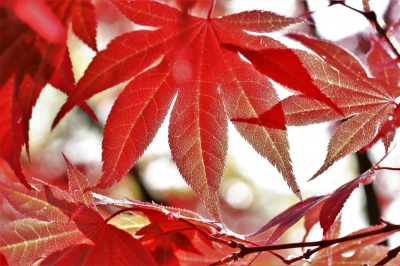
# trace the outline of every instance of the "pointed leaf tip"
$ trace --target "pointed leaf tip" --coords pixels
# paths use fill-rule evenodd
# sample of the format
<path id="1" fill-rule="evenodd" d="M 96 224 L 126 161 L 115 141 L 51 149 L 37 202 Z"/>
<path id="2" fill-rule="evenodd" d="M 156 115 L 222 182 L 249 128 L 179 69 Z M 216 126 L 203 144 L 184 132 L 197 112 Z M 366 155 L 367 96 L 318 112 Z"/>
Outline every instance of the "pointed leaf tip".
<path id="1" fill-rule="evenodd" d="M 315 207 L 320 206 L 320 203 L 326 199 L 326 196 L 319 196 L 315 197 L 309 198 L 294 205 L 290 207 L 275 217 L 255 232 L 245 236 L 247 237 L 251 237 L 265 232 L 274 227 L 276 227 L 265 243 L 265 245 L 269 245 L 275 242 L 281 235 L 310 211 L 312 211 Z"/>
<path id="2" fill-rule="evenodd" d="M 351 153 L 359 150 L 371 142 L 380 125 L 385 119 L 388 113 L 388 110 L 392 110 L 392 106 L 388 105 L 378 108 L 372 112 L 367 112 L 361 113 L 342 123 L 332 136 L 328 146 L 328 152 L 323 165 L 311 179 L 311 180 L 317 177 L 328 169 L 336 162 Z"/>
<path id="3" fill-rule="evenodd" d="M 325 235 L 328 230 L 330 229 L 336 218 L 342 209 L 345 203 L 355 189 L 361 184 L 371 182 L 372 179 L 376 171 L 367 171 L 355 179 L 343 185 L 333 192 L 328 199 L 321 209 L 320 216 L 320 224 L 323 230 Z"/>
<path id="4" fill-rule="evenodd" d="M 294 192 L 294 193 L 298 199 L 302 202 L 303 201 L 300 189 L 295 191 Z"/>
<path id="5" fill-rule="evenodd" d="M 0 107 L 1 111 L 0 120 L 0 156 L 6 161 L 24 186 L 29 189 L 33 189 L 29 183 L 23 171 L 20 159 L 23 145 L 28 143 L 24 135 L 23 118 L 19 104 L 17 101 L 14 91 L 15 78 L 12 75 L 0 89 Z"/>
<path id="6" fill-rule="evenodd" d="M 90 205 L 94 200 L 92 193 L 90 189 L 90 185 L 87 179 L 75 166 L 71 164 L 67 157 L 62 153 L 63 156 L 66 164 L 68 180 L 69 191 L 70 195 L 74 198 L 75 201 L 86 205 Z"/>
<path id="7" fill-rule="evenodd" d="M 215 219 L 220 220 L 218 194 L 225 165 L 227 146 L 227 128 L 226 109 L 231 109 L 229 117 L 253 117 L 265 111 L 266 102 L 271 109 L 279 100 L 273 87 L 269 88 L 267 78 L 256 71 L 236 54 L 221 48 L 220 42 L 232 41 L 240 46 L 245 46 L 251 41 L 251 47 L 283 47 L 278 41 L 247 34 L 245 30 L 259 33 L 275 31 L 304 20 L 296 18 L 288 18 L 269 12 L 256 11 L 244 12 L 219 18 L 204 19 L 187 14 L 183 24 L 181 13 L 176 9 L 155 1 L 114 1 L 114 5 L 130 20 L 138 24 L 157 27 L 156 31 L 135 31 L 121 35 L 110 42 L 106 49 L 96 55 L 77 85 L 79 93 L 70 97 L 57 116 L 55 123 L 75 105 L 80 103 L 95 94 L 127 80 L 132 79 L 115 103 L 105 126 L 103 144 L 103 177 L 94 187 L 107 188 L 120 180 L 138 159 L 149 144 L 168 110 L 177 91 L 179 91 L 171 114 L 169 138 L 172 155 L 182 175 L 205 204 Z M 275 116 L 273 109 L 264 122 L 270 129 L 235 124 L 251 144 L 279 170 L 294 193 L 301 199 L 300 191 L 295 180 L 290 160 L 289 147 L 283 116 Z M 160 64 L 153 68 L 145 69 L 160 58 L 163 58 Z M 237 108 L 236 100 L 246 103 L 244 107 Z M 176 79 L 176 73 L 185 75 L 185 79 Z M 184 62 L 182 69 L 177 67 L 179 61 Z M 204 51 L 204 53 L 192 53 L 192 51 Z M 222 100 L 221 94 L 227 96 Z M 246 132 L 249 127 L 252 133 Z"/>

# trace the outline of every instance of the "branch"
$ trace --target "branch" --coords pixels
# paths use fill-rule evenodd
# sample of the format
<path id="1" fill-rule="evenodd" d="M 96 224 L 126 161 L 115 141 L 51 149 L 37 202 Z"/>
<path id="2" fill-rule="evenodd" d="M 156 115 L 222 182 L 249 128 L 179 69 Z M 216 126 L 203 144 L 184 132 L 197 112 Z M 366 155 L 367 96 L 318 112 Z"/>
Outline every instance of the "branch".
<path id="1" fill-rule="evenodd" d="M 211 18 L 212 13 L 215 7 L 216 1 L 214 0 L 212 0 L 210 8 L 207 16 L 207 20 L 210 20 Z"/>
<path id="2" fill-rule="evenodd" d="M 340 4 L 362 15 L 374 24 L 376 30 L 381 37 L 385 38 L 386 41 L 390 47 L 397 57 L 399 60 L 400 58 L 400 54 L 392 43 L 387 35 L 385 30 L 381 27 L 377 20 L 377 17 L 374 11 L 368 11 L 368 9 L 364 12 L 347 5 L 344 1 L 336 0 L 330 0 L 330 5 Z"/>
<path id="3" fill-rule="evenodd" d="M 397 256 L 397 255 L 400 251 L 400 246 L 397 247 L 389 251 L 388 252 L 386 256 L 387 257 L 385 257 L 374 265 L 377 266 L 384 265 Z"/>
<path id="4" fill-rule="evenodd" d="M 384 167 L 376 166 L 378 167 L 373 167 L 373 170 L 389 170 L 396 171 L 400 171 L 400 168 L 388 167 Z"/>
<path id="5" fill-rule="evenodd" d="M 313 249 L 309 249 L 301 256 L 297 257 L 290 260 L 287 260 L 280 256 L 277 256 L 286 264 L 290 264 L 294 262 L 302 259 L 306 259 L 310 258 L 310 256 L 318 251 L 335 244 L 354 240 L 392 231 L 398 230 L 400 229 L 400 225 L 393 224 L 385 221 L 381 220 L 386 226 L 376 230 L 343 237 L 335 239 L 331 239 L 318 241 L 308 242 L 302 242 L 276 245 L 249 247 L 242 243 L 237 242 L 233 241 L 229 241 L 229 246 L 233 248 L 238 248 L 241 250 L 239 252 L 233 253 L 219 261 L 209 265 L 214 266 L 219 265 L 233 261 L 243 258 L 247 255 L 253 253 L 276 250 L 289 249 L 303 247 L 310 247 L 317 246 Z M 395 251 L 389 251 L 387 256 L 392 256 L 394 253 L 397 254 L 399 248 L 396 248 Z"/>

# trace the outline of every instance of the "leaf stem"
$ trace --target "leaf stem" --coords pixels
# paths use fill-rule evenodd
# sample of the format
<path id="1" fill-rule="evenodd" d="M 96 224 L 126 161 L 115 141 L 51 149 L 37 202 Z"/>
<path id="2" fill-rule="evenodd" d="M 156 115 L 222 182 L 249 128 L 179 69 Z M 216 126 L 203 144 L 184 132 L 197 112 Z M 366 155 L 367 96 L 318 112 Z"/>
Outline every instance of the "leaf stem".
<path id="1" fill-rule="evenodd" d="M 105 219 L 104 222 L 107 223 L 113 218 L 124 212 L 133 211 L 135 211 L 135 208 L 124 208 L 126 209 L 122 209 L 114 213 Z"/>
<path id="2" fill-rule="evenodd" d="M 214 237 L 200 228 L 190 222 L 186 220 L 181 218 L 178 218 L 176 219 L 190 226 L 192 230 L 194 230 L 198 232 L 206 238 L 211 241 L 217 242 L 223 244 L 230 246 L 229 243 L 231 241 L 228 241 Z"/>
<path id="3" fill-rule="evenodd" d="M 215 1 L 217 0 L 212 0 L 210 8 L 207 16 L 207 20 L 210 20 L 211 18 L 212 13 L 215 7 Z"/>
<path id="4" fill-rule="evenodd" d="M 389 170 L 396 171 L 400 171 L 400 168 L 390 167 L 382 167 L 378 166 L 373 168 L 375 169 L 373 170 Z"/>

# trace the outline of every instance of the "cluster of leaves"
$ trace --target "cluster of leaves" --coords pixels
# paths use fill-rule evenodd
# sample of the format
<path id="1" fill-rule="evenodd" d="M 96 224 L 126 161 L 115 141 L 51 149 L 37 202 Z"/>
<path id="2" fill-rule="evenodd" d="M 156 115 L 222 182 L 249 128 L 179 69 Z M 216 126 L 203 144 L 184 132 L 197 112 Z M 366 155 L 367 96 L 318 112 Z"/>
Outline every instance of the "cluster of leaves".
<path id="1" fill-rule="evenodd" d="M 346 119 L 331 138 L 325 163 L 312 178 L 316 177 L 345 156 L 382 140 L 388 152 L 394 138 L 395 131 L 400 125 L 400 108 L 396 100 L 400 95 L 400 58 L 393 57 L 384 40 L 371 35 L 371 49 L 366 56 L 366 68 L 349 52 L 333 43 L 304 35 L 291 33 L 287 37 L 299 42 L 312 52 L 292 49 L 265 34 L 299 23 L 305 23 L 304 19 L 284 17 L 271 12 L 255 10 L 219 17 L 212 17 L 214 1 L 209 1 L 210 8 L 206 18 L 196 17 L 189 12 L 198 1 L 175 1 L 177 8 L 155 1 L 108 0 L 131 22 L 151 28 L 126 33 L 113 39 L 103 51 L 97 52 L 95 11 L 91 0 L 47 1 L 19 0 L 0 2 L 0 67 L 0 106 L 2 114 L 0 124 L 1 157 L 6 160 L 22 184 L 2 183 L 2 195 L 19 212 L 27 217 L 6 224 L 2 229 L 0 250 L 10 264 L 32 264 L 39 261 L 43 264 L 78 263 L 83 264 L 159 264 L 228 262 L 254 252 L 279 249 L 271 245 L 292 225 L 305 216 L 307 233 L 317 221 L 321 224 L 326 240 L 337 237 L 340 230 L 338 215 L 349 195 L 358 185 L 369 181 L 377 168 L 369 171 L 330 194 L 307 199 L 286 210 L 253 234 L 241 238 L 228 234 L 221 218 L 218 195 L 226 160 L 228 146 L 227 128 L 229 119 L 241 135 L 280 172 L 292 191 L 301 199 L 301 194 L 294 175 L 290 157 L 286 127 Z M 90 96 L 127 81 L 127 85 L 114 104 L 104 129 L 103 150 L 103 173 L 98 183 L 92 186 L 66 159 L 69 181 L 69 193 L 45 183 L 29 184 L 22 170 L 20 156 L 24 144 L 29 156 L 28 133 L 32 110 L 45 84 L 51 84 L 70 96 L 55 119 L 54 126 L 75 106 L 79 105 L 96 121 L 95 115 L 85 102 Z M 194 213 L 130 200 L 118 201 L 94 195 L 90 188 L 107 189 L 122 179 L 137 161 L 153 139 L 172 105 L 169 127 L 169 140 L 172 156 L 182 176 L 202 201 L 216 222 L 206 220 Z M 82 78 L 75 84 L 66 38 L 70 24 L 74 33 L 96 53 Z M 355 250 L 359 256 L 368 248 L 377 252 L 379 260 L 389 251 L 385 247 L 354 247 L 356 242 L 347 242 L 332 248 L 330 257 L 318 252 L 312 262 L 317 263 L 328 260 L 342 261 L 341 253 Z M 386 224 L 378 228 L 363 229 L 365 245 L 378 243 L 398 230 L 398 226 Z M 103 205 L 115 206 L 134 214 L 124 215 L 117 213 L 105 219 L 99 214 Z M 271 80 L 294 92 L 293 96 L 280 100 Z M 275 228 L 262 246 L 245 240 Z M 239 247 L 240 251 L 226 257 L 232 247 Z M 322 243 L 313 244 L 321 249 L 333 244 Z M 393 33 L 399 30 L 400 22 L 392 26 Z M 249 246 L 232 244 L 245 241 Z M 364 263 L 376 263 L 376 257 Z M 119 251 L 110 252 L 115 244 Z M 297 259 L 307 258 L 308 253 Z"/>
<path id="2" fill-rule="evenodd" d="M 205 219 L 193 212 L 141 202 L 133 199 L 115 200 L 92 192 L 90 185 L 85 176 L 70 163 L 65 156 L 69 188 L 67 192 L 55 186 L 41 182 L 30 185 L 35 189 L 29 189 L 19 183 L 10 183 L 2 182 L 0 192 L 13 208 L 26 217 L 5 224 L 2 228 L 0 251 L 10 265 L 32 265 L 36 263 L 43 265 L 68 265 L 72 264 L 89 265 L 135 264 L 142 265 L 179 265 L 217 264 L 226 262 L 260 250 L 276 250 L 298 246 L 319 246 L 318 252 L 321 248 L 337 243 L 327 241 L 319 243 L 301 243 L 277 246 L 271 245 L 289 228 L 302 217 L 306 218 L 305 228 L 308 232 L 315 223 L 320 222 L 324 229 L 331 227 L 345 200 L 360 183 L 370 182 L 375 171 L 370 171 L 341 187 L 332 194 L 310 198 L 291 207 L 279 215 L 253 234 L 246 236 L 231 234 L 219 223 Z M 387 224 L 363 229 L 343 238 L 347 241 L 334 247 L 332 258 L 335 263 L 347 263 L 340 255 L 353 250 L 365 264 L 374 263 L 386 256 L 390 248 L 372 245 L 380 242 L 396 232 L 400 231 L 400 225 Z M 274 228 L 264 246 L 245 239 L 266 232 L 269 228 Z M 104 205 L 121 209 L 105 219 L 101 215 Z M 323 251 L 319 251 L 310 263 L 326 263 L 328 258 Z M 340 231 L 339 220 L 335 221 L 334 232 L 330 237 L 337 237 Z M 241 247 L 241 251 L 227 256 L 235 247 Z M 376 254 L 372 257 L 361 255 L 367 250 Z M 329 215 L 324 215 L 327 210 L 335 210 Z M 390 262 L 399 263 L 398 257 Z"/>
<path id="3" fill-rule="evenodd" d="M 1 33 L 0 52 L 0 89 L 1 123 L 0 134 L 1 145 L 0 154 L 9 164 L 24 185 L 30 187 L 22 171 L 20 157 L 23 144 L 29 156 L 29 124 L 32 114 L 32 110 L 41 92 L 46 85 L 50 84 L 64 93 L 69 94 L 76 89 L 71 60 L 67 46 L 67 33 L 70 23 L 75 34 L 94 50 L 97 51 L 95 38 L 97 25 L 94 8 L 90 0 L 62 1 L 37 1 L 20 0 L 16 1 L 1 1 L 0 6 L 0 29 Z M 85 102 L 80 105 L 92 118 L 96 119 L 94 114 Z"/>

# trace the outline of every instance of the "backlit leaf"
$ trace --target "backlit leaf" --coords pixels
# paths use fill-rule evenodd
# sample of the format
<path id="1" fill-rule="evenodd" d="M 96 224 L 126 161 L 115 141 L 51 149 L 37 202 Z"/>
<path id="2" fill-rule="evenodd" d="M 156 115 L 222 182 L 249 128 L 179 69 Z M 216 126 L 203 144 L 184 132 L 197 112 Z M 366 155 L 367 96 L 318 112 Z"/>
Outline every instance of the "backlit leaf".
<path id="1" fill-rule="evenodd" d="M 36 261 L 46 257 L 53 252 L 61 250 L 73 244 L 84 244 L 89 245 L 93 243 L 86 238 L 78 228 L 75 223 L 57 222 L 44 221 L 27 218 L 2 225 L 1 234 L 0 252 L 6 256 L 8 262 L 12 265 L 33 265 Z"/>
<path id="2" fill-rule="evenodd" d="M 10 222 L 1 228 L 1 244 L 0 251 L 10 263 L 15 264 L 30 265 L 42 258 L 42 264 L 77 264 L 92 265 L 107 264 L 111 265 L 120 264 L 129 264 L 156 265 L 149 251 L 136 239 L 130 234 L 110 224 L 91 206 L 79 204 L 92 204 L 94 199 L 91 195 L 92 191 L 86 191 L 89 184 L 85 177 L 65 158 L 67 166 L 67 174 L 69 178 L 70 194 L 56 187 L 49 185 L 35 184 L 35 190 L 29 190 L 21 184 L 13 183 L 4 183 L 1 187 L 1 193 L 15 209 L 30 218 Z M 115 252 L 114 247 L 119 247 Z"/>
<path id="3" fill-rule="evenodd" d="M 66 165 L 68 178 L 69 193 L 73 198 L 75 202 L 78 202 L 86 205 L 90 205 L 94 200 L 92 193 L 89 189 L 90 184 L 85 176 L 71 164 L 67 158 L 63 154 Z"/>
<path id="4" fill-rule="evenodd" d="M 137 240 L 128 233 L 109 224 L 103 222 L 103 219 L 99 219 L 96 224 L 94 224 L 90 227 L 86 224 L 88 228 L 84 228 L 82 231 L 85 235 L 95 243 L 95 245 L 74 245 L 63 250 L 52 254 L 43 261 L 43 265 L 51 265 L 55 264 L 62 265 L 127 265 L 133 264 L 136 265 L 157 265 L 147 249 Z M 83 253 L 87 256 L 82 256 Z"/>
<path id="5" fill-rule="evenodd" d="M 7 84 L 11 88 L 14 100 L 10 102 L 12 106 L 13 117 L 20 117 L 16 120 L 23 127 L 7 124 L 7 130 L 15 132 L 15 139 L 5 147 L 13 152 L 2 152 L 2 155 L 14 170 L 22 183 L 29 187 L 20 169 L 18 160 L 22 150 L 20 146 L 24 144 L 29 157 L 29 133 L 32 111 L 44 87 L 51 82 L 64 92 L 69 94 L 75 87 L 75 82 L 72 75 L 72 69 L 68 69 L 71 64 L 66 45 L 67 31 L 75 10 L 79 10 L 85 6 L 91 6 L 90 0 L 43 1 L 16 0 L 18 1 L 2 1 L 0 5 L 0 88 L 8 81 L 12 82 Z M 95 115 L 85 103 L 81 103 L 82 108 L 95 120 Z M 89 12 L 85 12 L 86 18 L 93 22 L 94 18 L 94 12 L 89 19 Z M 89 34 L 92 41 L 95 37 L 95 28 Z M 87 26 L 92 29 L 96 26 Z"/>
<path id="6" fill-rule="evenodd" d="M 278 215 L 271 220 L 265 225 L 255 232 L 247 236 L 254 236 L 265 232 L 273 227 L 277 226 L 273 231 L 271 235 L 270 235 L 264 245 L 269 245 L 273 243 L 288 229 L 303 217 L 306 213 L 319 206 L 321 202 L 325 200 L 326 196 L 319 196 L 315 197 L 312 197 L 305 200 L 294 205 Z"/>
<path id="7" fill-rule="evenodd" d="M 93 244 L 79 229 L 78 225 L 71 221 L 70 223 L 68 214 L 74 211 L 74 206 L 67 203 L 72 199 L 67 193 L 55 187 L 48 186 L 36 185 L 37 190 L 30 190 L 20 184 L 14 183 L 1 183 L 1 193 L 16 210 L 30 218 L 14 221 L 4 225 L 0 228 L 1 234 L 1 243 L 0 252 L 5 255 L 9 263 L 19 265 L 32 265 L 35 261 L 47 256 L 52 253 L 63 249 L 74 244 Z M 61 205 L 64 208 L 60 209 Z"/>
<path id="8" fill-rule="evenodd" d="M 337 216 L 343 207 L 345 202 L 354 190 L 358 187 L 360 183 L 365 184 L 370 182 L 375 173 L 374 171 L 368 171 L 361 175 L 357 178 L 345 184 L 339 188 L 334 191 L 329 197 L 321 209 L 320 216 L 320 223 L 323 230 L 324 234 L 329 230 L 336 219 Z"/>
<path id="9" fill-rule="evenodd" d="M 390 85 L 379 76 L 372 78 L 367 77 L 359 62 L 351 55 L 340 47 L 329 42 L 300 35 L 289 34 L 290 37 L 297 40 L 316 52 L 321 59 L 326 59 L 332 66 L 320 60 L 316 56 L 302 52 L 296 52 L 304 65 L 310 72 L 315 84 L 340 108 L 348 119 L 335 132 L 330 141 L 327 156 L 323 165 L 312 178 L 316 177 L 324 172 L 335 162 L 349 154 L 359 150 L 371 142 L 382 125 L 393 112 L 395 107 L 395 99 L 400 96 L 399 85 L 394 83 Z M 338 115 L 329 110 L 328 106 L 300 95 L 286 98 L 282 103 L 287 125 L 304 125 L 340 119 Z M 400 65 L 390 64 L 390 71 L 399 71 Z M 370 69 L 378 61 L 377 57 L 375 61 L 367 62 Z M 379 53 L 373 44 L 371 55 Z M 386 146 L 391 145 L 387 142 Z"/>
<path id="10" fill-rule="evenodd" d="M 307 70 L 304 68 L 302 63 L 294 51 L 288 48 L 284 49 L 276 49 L 272 48 L 260 50 L 255 50 L 247 49 L 229 44 L 227 44 L 223 47 L 239 52 L 249 60 L 258 71 L 274 80 L 275 81 L 293 90 L 300 92 L 309 97 L 322 102 L 328 105 L 340 114 L 344 114 L 342 112 L 334 102 L 321 92 L 319 88 L 315 86 Z"/>
<path id="11" fill-rule="evenodd" d="M 27 187 L 30 187 L 22 170 L 20 159 L 19 160 L 23 145 L 25 141 L 23 133 L 23 128 L 21 120 L 21 113 L 18 104 L 17 105 L 13 90 L 14 78 L 10 78 L 0 89 L 0 113 L 2 114 L 0 117 L 0 140 L 1 144 L 0 149 L 0 155 L 8 163 L 22 183 Z"/>
<path id="12" fill-rule="evenodd" d="M 172 109 L 169 131 L 169 141 L 172 155 L 183 177 L 204 203 L 212 216 L 220 221 L 218 198 L 219 187 L 224 169 L 227 151 L 227 119 L 235 114 L 232 97 L 238 98 L 247 105 L 240 110 L 249 118 L 271 108 L 279 102 L 276 93 L 270 83 L 237 55 L 219 46 L 224 43 L 247 47 L 278 47 L 283 45 L 269 37 L 259 37 L 248 34 L 245 30 L 260 32 L 272 32 L 303 20 L 288 18 L 269 12 L 257 11 L 240 13 L 222 17 L 205 19 L 193 16 L 158 2 L 148 1 L 120 1 L 114 0 L 114 4 L 128 19 L 137 24 L 155 27 L 155 29 L 135 31 L 120 36 L 111 41 L 106 49 L 98 53 L 77 85 L 78 89 L 68 99 L 54 121 L 54 125 L 74 106 L 81 103 L 93 95 L 125 81 L 132 79 L 116 102 L 107 121 L 103 143 L 103 175 L 96 187 L 107 188 L 120 180 L 140 157 L 144 150 L 150 143 L 165 117 L 175 95 L 176 100 Z M 271 123 L 276 128 L 260 129 L 249 127 L 257 136 L 251 136 L 239 122 L 235 123 L 240 133 L 281 172 L 291 189 L 300 197 L 300 191 L 294 177 L 288 150 L 287 135 L 281 119 Z M 273 110 L 274 116 L 280 112 Z M 267 106 L 261 104 L 268 102 Z M 147 70 L 152 65 L 157 65 Z"/>
<path id="13" fill-rule="evenodd" d="M 72 28 L 75 34 L 87 45 L 93 50 L 97 52 L 96 35 L 96 30 L 97 24 L 95 11 L 94 7 L 91 2 L 91 0 L 75 0 L 74 9 L 72 13 Z"/>

